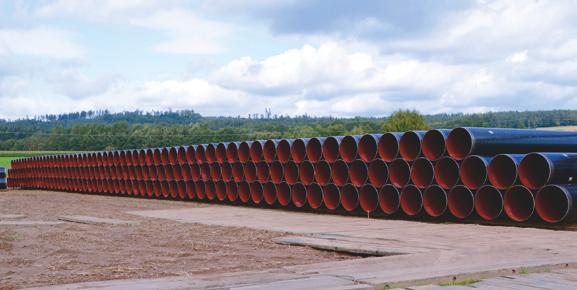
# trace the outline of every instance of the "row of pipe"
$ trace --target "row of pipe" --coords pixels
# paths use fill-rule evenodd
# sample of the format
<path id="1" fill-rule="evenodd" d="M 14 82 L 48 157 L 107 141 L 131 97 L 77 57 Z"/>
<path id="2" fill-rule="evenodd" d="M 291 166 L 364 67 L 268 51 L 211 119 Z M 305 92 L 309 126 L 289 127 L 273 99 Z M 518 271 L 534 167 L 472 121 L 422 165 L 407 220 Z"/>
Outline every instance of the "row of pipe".
<path id="1" fill-rule="evenodd" d="M 14 168 L 10 171 L 13 178 L 28 177 L 62 177 L 69 178 L 78 177 L 85 178 L 146 180 L 153 179 L 166 180 L 219 181 L 254 181 L 279 183 L 283 181 L 293 184 L 300 181 L 307 185 L 314 182 L 324 185 L 334 183 L 341 186 L 349 182 L 358 187 L 368 183 L 380 187 L 389 182 L 400 189 L 410 183 L 422 190 L 430 185 L 437 184 L 444 189 L 449 189 L 461 183 L 468 188 L 476 190 L 488 182 L 499 190 L 504 190 L 519 183 L 535 191 L 548 183 L 569 183 L 573 181 L 573 174 L 577 169 L 574 164 L 577 157 L 576 153 L 532 153 L 527 155 L 519 154 L 502 154 L 492 157 L 472 155 L 461 161 L 446 156 L 433 162 L 421 157 L 410 163 L 400 158 L 388 163 L 379 158 L 367 163 L 359 159 L 350 163 L 340 160 L 330 163 L 323 160 L 315 163 L 304 161 L 299 164 L 291 161 L 284 164 L 276 160 L 269 164 L 264 161 L 257 163 L 250 162 L 244 163 L 200 164 L 133 166 L 58 167 Z"/>
<path id="2" fill-rule="evenodd" d="M 199 195 L 188 195 L 203 185 L 205 193 L 213 189 L 221 193 L 240 188 L 265 187 L 267 192 L 282 192 L 283 196 L 269 197 L 270 204 L 288 205 L 286 197 L 287 186 L 296 192 L 298 206 L 291 200 L 293 206 L 300 208 L 308 204 L 311 209 L 340 207 L 348 212 L 361 211 L 367 213 L 381 212 L 389 216 L 400 211 L 409 216 L 425 215 L 435 217 L 450 215 L 460 219 L 468 218 L 474 213 L 486 220 L 495 220 L 504 215 L 517 222 L 527 221 L 535 214 L 548 223 L 575 220 L 573 197 L 577 195 L 574 174 L 577 168 L 577 137 L 577 133 L 533 130 L 471 128 L 456 128 L 366 135 L 236 142 L 159 148 L 109 151 L 36 157 L 14 160 L 9 175 L 9 186 L 14 187 L 52 189 L 95 193 L 99 192 L 138 196 L 190 199 Z M 311 188 L 311 201 L 304 202 L 298 197 Z M 151 191 L 143 191 L 149 183 Z M 332 193 L 325 199 L 325 190 Z M 338 199 L 332 198 L 337 191 Z"/>

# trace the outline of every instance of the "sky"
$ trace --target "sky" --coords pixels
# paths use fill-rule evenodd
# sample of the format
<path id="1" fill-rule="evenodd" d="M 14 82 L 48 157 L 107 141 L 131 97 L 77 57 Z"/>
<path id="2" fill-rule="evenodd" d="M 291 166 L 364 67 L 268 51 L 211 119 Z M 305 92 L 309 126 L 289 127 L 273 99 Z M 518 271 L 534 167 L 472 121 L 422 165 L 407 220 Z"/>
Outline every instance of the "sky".
<path id="1" fill-rule="evenodd" d="M 352 117 L 357 116 L 385 116 L 399 109 L 415 109 L 425 114 L 516 110 L 577 109 L 577 1 L 542 1 L 406 0 L 402 1 L 294 0 L 0 0 L 0 118 L 13 119 L 45 114 L 107 109 L 114 112 L 128 110 L 171 110 L 192 109 L 204 115 L 217 116 L 247 116 L 271 108 L 272 114 Z"/>

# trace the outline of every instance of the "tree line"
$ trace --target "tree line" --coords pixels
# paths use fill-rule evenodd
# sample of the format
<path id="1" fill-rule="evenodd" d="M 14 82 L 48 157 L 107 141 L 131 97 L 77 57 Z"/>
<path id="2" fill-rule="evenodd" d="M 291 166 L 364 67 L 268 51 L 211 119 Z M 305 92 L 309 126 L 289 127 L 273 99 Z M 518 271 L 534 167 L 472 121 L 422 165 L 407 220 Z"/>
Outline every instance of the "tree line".
<path id="1" fill-rule="evenodd" d="M 145 112 L 140 111 L 113 113 L 106 111 L 86 111 L 57 115 L 46 115 L 12 121 L 0 120 L 0 150 L 97 150 L 154 147 L 227 141 L 306 137 L 374 133 L 393 131 L 424 130 L 431 128 L 449 128 L 461 126 L 529 128 L 572 125 L 577 125 L 577 110 L 566 110 L 519 112 L 496 112 L 476 114 L 452 114 L 422 115 L 413 110 L 400 110 L 387 117 L 367 117 L 347 118 L 273 115 L 269 110 L 264 114 L 247 117 L 204 117 L 192 110 Z"/>

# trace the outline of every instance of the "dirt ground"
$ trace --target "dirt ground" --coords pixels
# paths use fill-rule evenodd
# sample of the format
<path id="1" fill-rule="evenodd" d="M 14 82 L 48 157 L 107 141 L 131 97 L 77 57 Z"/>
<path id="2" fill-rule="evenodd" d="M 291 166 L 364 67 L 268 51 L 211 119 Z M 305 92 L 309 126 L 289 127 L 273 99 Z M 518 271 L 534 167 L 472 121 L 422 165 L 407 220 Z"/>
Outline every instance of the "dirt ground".
<path id="1" fill-rule="evenodd" d="M 139 222 L 131 225 L 96 225 L 67 222 L 57 225 L 0 225 L 0 289 L 5 289 L 66 283 L 131 278 L 147 278 L 208 273 L 218 273 L 257 270 L 286 266 L 356 258 L 348 255 L 299 247 L 279 245 L 272 242 L 271 238 L 284 235 L 281 233 L 234 227 L 210 226 L 199 224 L 186 224 L 168 220 L 140 217 L 125 212 L 137 210 L 200 207 L 205 205 L 196 203 L 162 200 L 154 200 L 44 191 L 22 191 L 0 192 L 0 215 L 22 214 L 27 216 L 16 220 L 25 221 L 57 221 L 60 215 L 83 215 L 102 218 L 113 218 Z"/>

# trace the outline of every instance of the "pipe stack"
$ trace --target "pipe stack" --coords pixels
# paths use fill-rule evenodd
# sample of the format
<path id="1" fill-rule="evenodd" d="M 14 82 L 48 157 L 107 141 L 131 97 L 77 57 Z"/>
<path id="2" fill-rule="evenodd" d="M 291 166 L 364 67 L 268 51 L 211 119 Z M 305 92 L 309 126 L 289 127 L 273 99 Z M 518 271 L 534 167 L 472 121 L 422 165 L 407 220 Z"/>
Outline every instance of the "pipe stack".
<path id="1" fill-rule="evenodd" d="M 574 200 L 577 195 L 577 179 L 577 133 L 532 130 L 473 128 L 457 128 L 375 134 L 218 143 L 173 147 L 110 151 L 33 157 L 14 160 L 9 171 L 9 186 L 31 189 L 59 190 L 86 193 L 99 193 L 152 198 L 163 198 L 311 210 L 312 211 L 359 213 L 387 216 L 430 218 L 452 217 L 458 219 L 473 219 L 477 216 L 485 220 L 509 219 L 516 222 L 524 222 L 537 216 L 545 222 L 554 223 L 573 220 L 577 217 Z"/>
<path id="2" fill-rule="evenodd" d="M 7 175 L 6 168 L 4 167 L 0 167 L 0 190 L 8 189 L 7 188 Z"/>

